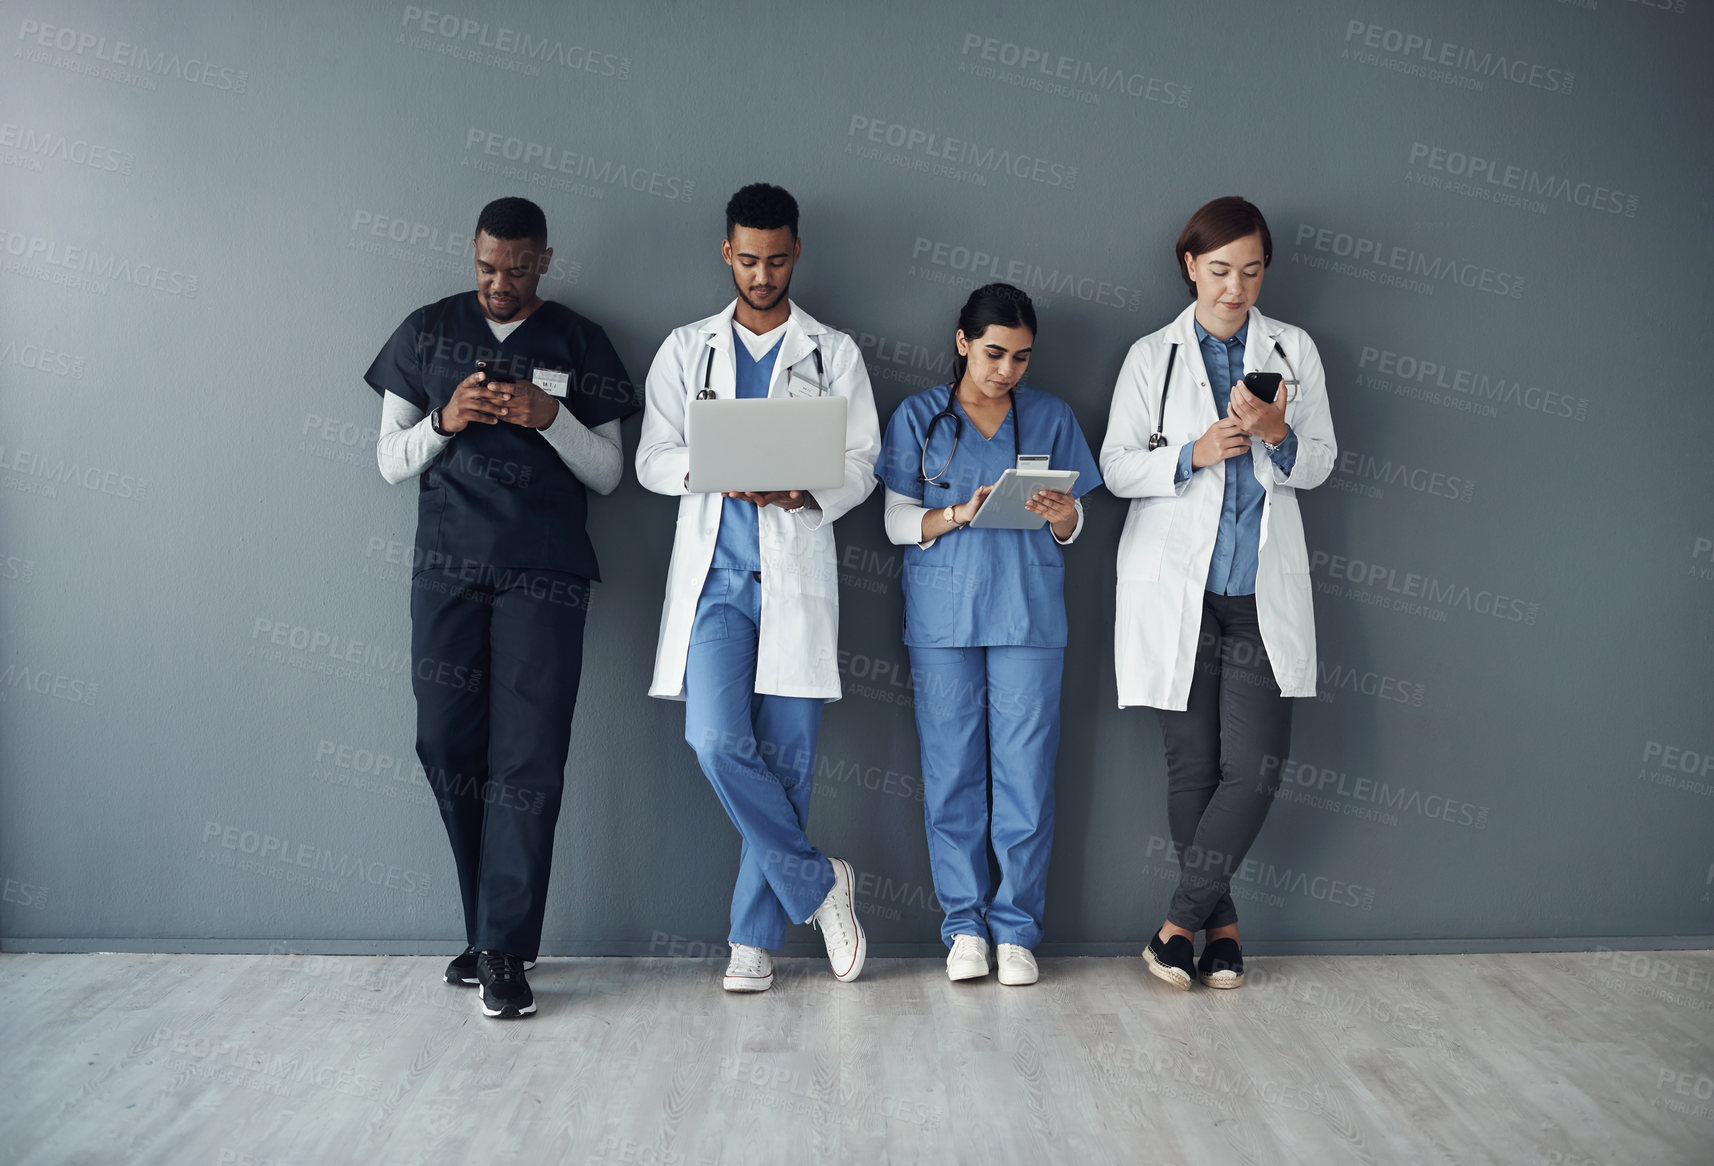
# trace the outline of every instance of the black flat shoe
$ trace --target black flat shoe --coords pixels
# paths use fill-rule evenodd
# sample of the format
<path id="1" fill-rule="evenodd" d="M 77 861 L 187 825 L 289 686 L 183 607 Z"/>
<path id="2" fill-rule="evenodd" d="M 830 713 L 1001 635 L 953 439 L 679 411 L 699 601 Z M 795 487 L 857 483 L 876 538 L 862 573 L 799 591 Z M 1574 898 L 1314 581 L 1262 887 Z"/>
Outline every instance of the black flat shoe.
<path id="1" fill-rule="evenodd" d="M 1142 953 L 1145 963 L 1152 974 L 1179 989 L 1188 991 L 1193 981 L 1195 972 L 1192 941 L 1184 935 L 1175 935 L 1163 943 L 1157 934 L 1152 937 Z"/>
<path id="2" fill-rule="evenodd" d="M 1200 982 L 1209 987 L 1226 989 L 1240 987 L 1244 979 L 1243 962 L 1241 948 L 1237 941 L 1229 937 L 1221 937 L 1207 942 L 1197 965 Z"/>

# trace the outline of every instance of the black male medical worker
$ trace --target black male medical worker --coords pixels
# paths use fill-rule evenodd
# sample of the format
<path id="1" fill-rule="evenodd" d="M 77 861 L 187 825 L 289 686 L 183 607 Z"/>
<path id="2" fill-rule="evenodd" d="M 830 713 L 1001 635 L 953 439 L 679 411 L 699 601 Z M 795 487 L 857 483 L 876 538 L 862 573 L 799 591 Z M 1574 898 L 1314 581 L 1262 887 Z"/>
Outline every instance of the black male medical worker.
<path id="1" fill-rule="evenodd" d="M 999 983 L 1013 987 L 1036 983 L 1054 819 L 1053 782 L 1060 735 L 1060 697 L 1067 632 L 1063 551 L 1084 526 L 1081 496 L 1102 483 L 1095 461 L 1071 408 L 1061 399 L 1022 383 L 1036 340 L 1036 314 L 1028 295 L 1012 285 L 996 282 L 972 290 L 957 320 L 952 381 L 905 399 L 889 420 L 878 471 L 886 487 L 886 529 L 892 543 L 907 546 L 902 577 L 905 605 L 904 640 L 909 650 L 922 763 L 927 838 L 936 897 L 947 912 L 941 928 L 951 980 L 986 978 L 992 945 Z M 1049 459 L 1041 468 L 1079 473 L 1069 491 L 1037 490 L 1025 506 L 1045 522 L 1034 530 L 970 527 L 1000 476 L 1034 456 Z M 997 886 L 990 878 L 990 847 L 1000 869 Z"/>
<path id="2" fill-rule="evenodd" d="M 460 888 L 468 947 L 445 971 L 449 984 L 477 985 L 484 1015 L 516 1018 L 536 1011 L 525 973 L 538 955 L 592 580 L 599 580 L 596 556 L 586 533 L 587 489 L 609 494 L 622 476 L 619 422 L 639 409 L 634 388 L 601 327 L 536 292 L 553 261 L 542 210 L 522 198 L 501 198 L 482 208 L 473 242 L 477 288 L 417 309 L 393 333 L 364 378 L 383 399 L 377 458 L 388 482 L 420 479 L 411 596 L 413 689 L 417 700 L 417 749 L 449 834 Z"/>
<path id="3" fill-rule="evenodd" d="M 1265 317 L 1255 307 L 1271 257 L 1271 236 L 1260 210 L 1242 198 L 1224 197 L 1205 204 L 1189 219 L 1175 246 L 1175 264 L 1194 301 L 1168 325 L 1134 343 L 1121 366 L 1099 461 L 1109 492 L 1132 500 L 1118 547 L 1115 640 L 1118 704 L 1156 707 L 1166 752 L 1168 823 L 1182 874 L 1163 923 L 1142 952 L 1150 972 L 1177 988 L 1242 986 L 1243 964 L 1231 879 L 1263 826 L 1290 746 L 1291 699 L 1315 695 L 1316 657 L 1312 587 L 1297 494 L 1325 482 L 1338 456 L 1324 373 L 1314 342 L 1302 329 Z M 1271 401 L 1246 387 L 1251 373 L 1272 374 L 1278 388 Z M 1192 962 L 1194 932 L 1207 933 L 1202 957 Z"/>
<path id="4" fill-rule="evenodd" d="M 731 270 L 738 297 L 719 314 L 676 329 L 661 346 L 650 369 L 635 469 L 643 487 L 680 499 L 650 696 L 686 702 L 685 737 L 742 840 L 730 919 L 731 959 L 722 984 L 729 991 L 764 991 L 773 984 L 772 957 L 790 923 L 814 922 L 822 934 L 834 973 L 841 982 L 857 979 L 866 955 L 866 939 L 856 917 L 850 865 L 811 846 L 806 834 L 817 735 L 824 701 L 839 699 L 837 566 L 832 524 L 871 493 L 880 434 L 866 370 L 854 340 L 815 321 L 788 298 L 791 276 L 800 252 L 797 202 L 779 186 L 752 183 L 731 196 L 721 254 Z M 835 489 L 736 494 L 690 493 L 685 419 L 688 403 L 704 391 L 719 399 L 832 393 L 847 399 L 844 481 Z"/>

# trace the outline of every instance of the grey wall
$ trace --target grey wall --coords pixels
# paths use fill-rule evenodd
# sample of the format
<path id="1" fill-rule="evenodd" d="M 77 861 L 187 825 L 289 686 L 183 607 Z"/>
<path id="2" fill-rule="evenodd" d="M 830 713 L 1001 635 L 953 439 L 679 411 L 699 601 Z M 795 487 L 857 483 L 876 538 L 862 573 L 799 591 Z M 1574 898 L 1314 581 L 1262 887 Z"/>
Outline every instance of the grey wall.
<path id="1" fill-rule="evenodd" d="M 1714 930 L 1713 497 L 1707 352 L 1711 248 L 1707 0 L 1411 3 L 771 4 L 729 14 L 694 5 L 454 4 L 445 16 L 402 4 L 27 3 L 6 5 L 0 123 L 0 934 L 7 949 L 441 950 L 460 933 L 452 868 L 425 783 L 413 774 L 406 572 L 416 491 L 386 486 L 373 464 L 377 403 L 359 376 L 391 328 L 413 307 L 472 285 L 465 243 L 482 202 L 521 193 L 543 204 L 562 267 L 543 292 L 602 322 L 639 378 L 669 328 L 719 309 L 731 293 L 717 250 L 724 197 L 756 178 L 787 184 L 804 205 L 800 302 L 861 339 L 883 416 L 944 369 L 964 289 L 1000 274 L 1038 294 L 1036 385 L 1069 398 L 1096 444 L 1124 349 L 1184 306 L 1170 246 L 1188 212 L 1215 194 L 1245 193 L 1268 212 L 1277 247 L 1262 308 L 1311 331 L 1323 355 L 1344 460 L 1303 506 L 1314 562 L 1323 695 L 1298 703 L 1292 769 L 1240 885 L 1247 938 L 1256 951 L 1702 944 Z M 550 952 L 693 954 L 722 937 L 738 842 L 682 740 L 682 707 L 645 698 L 675 506 L 628 481 L 591 519 L 607 576 L 594 601 L 548 925 Z M 1152 712 L 1116 709 L 1111 650 L 1113 557 L 1124 504 L 1098 493 L 1068 571 L 1072 618 L 1047 941 L 1061 951 L 1134 951 L 1170 892 L 1160 739 Z M 877 951 L 931 950 L 936 935 L 900 620 L 899 554 L 885 541 L 877 498 L 840 523 L 846 695 L 825 717 L 811 837 L 859 868 Z M 504 158 L 531 142 L 579 174 Z M 977 157 L 949 166 L 929 144 Z"/>

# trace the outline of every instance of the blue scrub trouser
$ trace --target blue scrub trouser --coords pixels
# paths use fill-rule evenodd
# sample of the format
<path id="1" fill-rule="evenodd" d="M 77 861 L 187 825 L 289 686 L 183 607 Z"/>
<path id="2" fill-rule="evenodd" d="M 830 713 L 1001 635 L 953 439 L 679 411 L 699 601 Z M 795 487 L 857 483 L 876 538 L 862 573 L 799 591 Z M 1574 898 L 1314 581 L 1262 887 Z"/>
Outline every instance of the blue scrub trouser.
<path id="1" fill-rule="evenodd" d="M 698 602 L 685 669 L 686 738 L 742 840 L 739 870 L 733 893 L 728 941 L 771 950 L 782 945 L 787 925 L 807 921 L 833 888 L 832 864 L 806 837 L 817 735 L 824 700 L 754 693 L 760 611 L 759 573 L 718 568 L 709 570 Z"/>
<path id="2" fill-rule="evenodd" d="M 964 648 L 910 648 L 916 719 L 921 744 L 928 844 L 936 895 L 947 914 L 940 933 L 948 947 L 958 933 L 1034 949 L 1041 940 L 1054 811 L 1054 771 L 1060 734 L 1060 699 L 1064 649 L 993 645 Z M 999 885 L 991 886 L 989 843 L 999 863 Z"/>

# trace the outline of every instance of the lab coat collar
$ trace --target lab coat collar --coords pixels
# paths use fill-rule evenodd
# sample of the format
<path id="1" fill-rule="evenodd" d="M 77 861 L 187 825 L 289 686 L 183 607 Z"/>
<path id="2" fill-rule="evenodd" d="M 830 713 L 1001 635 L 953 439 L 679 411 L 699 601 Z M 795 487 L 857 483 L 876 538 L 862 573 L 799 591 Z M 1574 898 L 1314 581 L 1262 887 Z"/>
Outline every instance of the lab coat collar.
<path id="1" fill-rule="evenodd" d="M 1261 370 L 1272 354 L 1278 338 L 1285 326 L 1279 322 L 1267 319 L 1253 305 L 1248 314 L 1244 367 L 1247 372 Z"/>
<path id="2" fill-rule="evenodd" d="M 828 329 L 805 311 L 794 301 L 790 302 L 790 311 L 776 364 L 778 370 L 788 369 L 809 356 Z M 734 298 L 721 313 L 709 318 L 700 328 L 707 345 L 721 352 L 729 351 L 734 341 L 733 320 L 738 300 Z M 824 362 L 829 358 L 824 354 Z"/>
<path id="3" fill-rule="evenodd" d="M 1202 425 L 1211 424 L 1217 415 L 1212 396 L 1208 390 L 1208 377 L 1202 357 L 1201 346 L 1196 333 L 1193 301 L 1166 329 L 1168 343 L 1180 345 L 1178 361 L 1191 381 L 1203 391 L 1194 393 L 1195 409 Z"/>
<path id="4" fill-rule="evenodd" d="M 732 341 L 732 325 L 738 300 L 734 298 L 722 311 L 704 321 L 699 330 L 710 345 L 722 349 L 729 347 Z M 793 332 L 791 325 L 796 325 L 796 330 L 809 337 L 818 337 L 827 331 L 826 327 L 802 309 L 796 301 L 790 301 L 787 336 Z"/>
<path id="5" fill-rule="evenodd" d="M 1245 371 L 1255 371 L 1261 369 L 1272 353 L 1277 340 L 1284 330 L 1285 325 L 1264 315 L 1253 305 L 1248 311 L 1244 365 Z M 1168 341 L 1180 343 L 1187 352 L 1181 352 L 1181 359 L 1188 355 L 1196 361 L 1196 367 L 1201 368 L 1200 343 L 1197 336 L 1193 302 L 1168 327 Z"/>
<path id="6" fill-rule="evenodd" d="M 732 325 L 737 302 L 735 297 L 723 311 L 705 320 L 700 329 L 705 341 L 709 346 L 722 351 L 728 350 L 734 341 Z"/>

